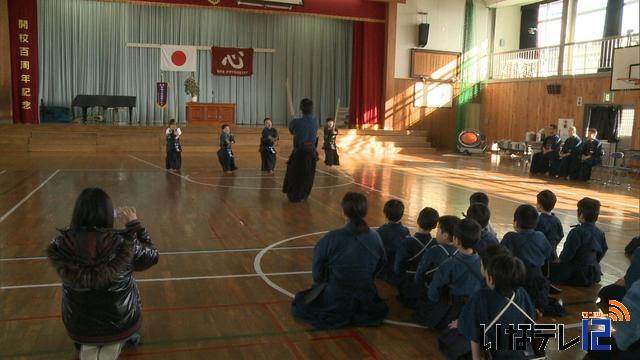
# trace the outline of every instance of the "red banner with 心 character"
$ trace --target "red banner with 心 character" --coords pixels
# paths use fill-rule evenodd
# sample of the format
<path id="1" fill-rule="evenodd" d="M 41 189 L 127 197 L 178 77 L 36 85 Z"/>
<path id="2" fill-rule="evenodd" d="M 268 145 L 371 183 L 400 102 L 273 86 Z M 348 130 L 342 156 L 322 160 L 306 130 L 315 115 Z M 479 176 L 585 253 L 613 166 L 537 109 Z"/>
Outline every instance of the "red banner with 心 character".
<path id="1" fill-rule="evenodd" d="M 37 0 L 9 0 L 8 5 L 11 60 L 13 116 L 14 123 L 22 123 L 39 124 L 39 114 L 38 105 L 39 101 L 38 92 L 38 42 L 37 19 Z"/>
<path id="2" fill-rule="evenodd" d="M 234 48 L 212 47 L 212 71 L 214 75 L 231 76 L 251 76 L 253 73 L 253 58 L 254 50 L 251 48 Z"/>

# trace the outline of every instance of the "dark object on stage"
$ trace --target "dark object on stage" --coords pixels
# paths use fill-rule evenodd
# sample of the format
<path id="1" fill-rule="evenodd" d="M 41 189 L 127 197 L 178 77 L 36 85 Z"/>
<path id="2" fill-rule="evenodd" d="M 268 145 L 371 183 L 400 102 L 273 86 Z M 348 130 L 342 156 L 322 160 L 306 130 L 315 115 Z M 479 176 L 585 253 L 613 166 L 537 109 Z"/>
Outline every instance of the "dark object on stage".
<path id="1" fill-rule="evenodd" d="M 136 105 L 136 96 L 117 96 L 95 95 L 77 95 L 72 102 L 72 107 L 81 107 L 83 115 L 83 122 L 86 122 L 87 118 L 86 117 L 87 109 L 91 107 L 102 107 L 103 109 L 110 108 L 129 108 L 129 121 L 131 124 L 132 116 L 132 110 Z"/>
<path id="2" fill-rule="evenodd" d="M 220 127 L 221 125 L 226 124 L 233 126 L 235 123 L 235 104 L 213 103 L 189 102 L 186 109 L 187 124 L 192 125 L 199 125 Z"/>
<path id="3" fill-rule="evenodd" d="M 460 152 L 466 155 L 470 155 L 474 153 L 483 153 L 486 147 L 485 140 L 485 136 L 478 131 L 474 129 L 464 129 L 459 133 L 458 138 L 458 148 Z"/>
<path id="4" fill-rule="evenodd" d="M 547 85 L 547 93 L 550 94 L 560 94 L 561 90 L 561 85 L 557 84 L 550 84 L 552 85 Z"/>
<path id="5" fill-rule="evenodd" d="M 419 45 L 420 47 L 424 47 L 427 45 L 429 32 L 429 24 L 425 23 L 421 23 L 423 24 L 419 24 Z"/>

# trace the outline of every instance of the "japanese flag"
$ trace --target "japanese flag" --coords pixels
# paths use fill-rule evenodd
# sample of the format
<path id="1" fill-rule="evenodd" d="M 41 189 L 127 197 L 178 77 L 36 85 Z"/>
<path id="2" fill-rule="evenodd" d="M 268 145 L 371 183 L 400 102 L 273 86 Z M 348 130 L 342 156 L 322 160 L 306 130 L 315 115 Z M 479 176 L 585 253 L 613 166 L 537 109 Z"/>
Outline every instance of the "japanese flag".
<path id="1" fill-rule="evenodd" d="M 161 45 L 161 62 L 160 69 L 163 71 L 180 71 L 195 72 L 197 67 L 197 49 L 193 46 L 171 45 Z"/>

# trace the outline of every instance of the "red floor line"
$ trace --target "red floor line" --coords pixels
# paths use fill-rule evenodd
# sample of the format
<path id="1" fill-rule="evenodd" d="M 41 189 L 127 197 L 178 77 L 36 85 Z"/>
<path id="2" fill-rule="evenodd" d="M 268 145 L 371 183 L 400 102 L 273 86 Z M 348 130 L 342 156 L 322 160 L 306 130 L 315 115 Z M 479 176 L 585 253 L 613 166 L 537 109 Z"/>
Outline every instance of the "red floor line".
<path id="1" fill-rule="evenodd" d="M 348 334 L 344 335 L 336 335 L 332 336 L 316 337 L 312 338 L 311 341 L 325 341 L 329 340 L 348 339 L 353 339 L 353 337 L 351 334 Z"/>
<path id="2" fill-rule="evenodd" d="M 281 343 L 279 342 L 254 342 L 250 343 L 228 344 L 195 348 L 184 348 L 168 349 L 153 351 L 125 352 L 121 353 L 120 357 L 132 357 L 154 355 L 160 355 L 176 353 L 183 353 L 198 352 L 212 350 L 235 348 L 242 348 L 259 346 L 264 345 L 276 345 Z"/>
<path id="3" fill-rule="evenodd" d="M 286 332 L 284 326 L 270 308 L 268 304 L 263 304 L 264 307 L 272 322 L 276 327 L 280 331 L 284 334 L 285 339 L 284 343 L 291 349 L 297 359 L 305 359 L 305 357 L 295 343 L 294 343 Z"/>
<path id="4" fill-rule="evenodd" d="M 383 359 L 381 355 L 374 349 L 372 345 L 367 342 L 367 340 L 355 331 L 353 331 L 353 330 L 349 332 L 350 336 L 359 343 L 368 354 L 374 359 L 381 360 Z"/>
<path id="5" fill-rule="evenodd" d="M 166 312 L 186 311 L 216 308 L 230 308 L 237 307 L 260 306 L 275 304 L 287 303 L 291 300 L 277 300 L 275 301 L 260 303 L 223 304 L 213 304 L 197 306 L 174 307 L 162 308 L 143 308 L 143 313 Z M 58 319 L 62 316 L 58 314 L 59 315 L 47 315 L 28 317 L 16 318 L 0 319 L 0 323 L 4 322 L 23 321 Z"/>

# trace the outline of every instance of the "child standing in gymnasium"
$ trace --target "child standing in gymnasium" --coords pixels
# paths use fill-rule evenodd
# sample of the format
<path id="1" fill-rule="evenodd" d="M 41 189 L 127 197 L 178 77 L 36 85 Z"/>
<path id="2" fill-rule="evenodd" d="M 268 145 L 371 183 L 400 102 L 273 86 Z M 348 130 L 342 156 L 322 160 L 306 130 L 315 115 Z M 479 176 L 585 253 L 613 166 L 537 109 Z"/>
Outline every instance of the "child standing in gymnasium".
<path id="1" fill-rule="evenodd" d="M 549 190 L 544 190 L 537 194 L 537 209 L 540 213 L 537 226 L 536 226 L 535 230 L 542 232 L 544 234 L 552 249 L 552 255 L 551 260 L 555 260 L 557 258 L 556 247 L 564 236 L 562 224 L 560 220 L 551 212 L 555 206 L 557 199 L 554 193 Z"/>
<path id="2" fill-rule="evenodd" d="M 577 202 L 577 214 L 580 224 L 572 229 L 569 233 L 559 257 L 559 262 L 551 264 L 550 279 L 555 284 L 562 284 L 576 286 L 591 286 L 601 280 L 601 271 L 600 262 L 608 250 L 605 235 L 595 224 L 598 218 L 601 205 L 599 201 L 591 198 L 586 197 Z"/>
<path id="3" fill-rule="evenodd" d="M 262 131 L 259 152 L 260 150 L 261 158 L 262 162 L 261 171 L 267 171 L 269 175 L 274 173 L 276 162 L 276 151 L 275 146 L 278 140 L 278 134 L 277 129 L 273 128 L 273 124 L 271 118 L 265 118 L 263 122 L 264 122 L 264 127 Z"/>
<path id="4" fill-rule="evenodd" d="M 434 246 L 436 242 L 431 236 L 430 232 L 437 226 L 439 215 L 435 209 L 426 206 L 419 214 L 418 221 L 419 231 L 413 236 L 407 236 L 402 239 L 396 255 L 394 266 L 394 273 L 399 278 L 398 291 L 398 300 L 407 306 L 413 307 L 418 297 L 418 291 L 414 284 L 414 275 L 420 261 L 420 259 L 428 248 Z"/>
<path id="5" fill-rule="evenodd" d="M 427 289 L 433 277 L 433 274 L 445 260 L 455 255 L 457 249 L 453 243 L 454 229 L 460 219 L 455 216 L 447 215 L 439 217 L 436 235 L 437 244 L 427 249 L 422 256 L 418 265 L 414 279 L 415 286 L 420 290 L 418 291 L 420 299 L 426 299 L 427 295 Z"/>
<path id="6" fill-rule="evenodd" d="M 180 140 L 181 130 L 177 127 L 175 119 L 171 119 L 169 122 L 169 128 L 167 128 L 165 132 L 166 142 L 166 169 L 173 171 L 179 171 L 181 167 L 181 153 L 182 149 L 181 147 Z"/>
<path id="7" fill-rule="evenodd" d="M 495 235 L 488 231 L 487 227 L 489 223 L 491 213 L 488 207 L 483 204 L 479 203 L 472 203 L 468 208 L 466 213 L 466 217 L 477 221 L 481 225 L 482 229 L 479 241 L 473 249 L 481 256 L 485 249 L 490 246 L 494 245 L 498 245 L 498 241 Z"/>
<path id="8" fill-rule="evenodd" d="M 399 200 L 393 199 L 386 202 L 383 210 L 388 222 L 377 229 L 382 241 L 387 257 L 387 261 L 378 275 L 379 278 L 393 285 L 397 285 L 400 281 L 394 272 L 394 267 L 396 255 L 399 247 L 405 237 L 410 236 L 409 230 L 401 222 L 404 212 L 404 204 Z"/>
<path id="9" fill-rule="evenodd" d="M 338 131 L 335 127 L 335 122 L 333 118 L 328 118 L 326 121 L 326 125 L 324 128 L 324 143 L 323 148 L 325 152 L 325 164 L 329 166 L 339 165 L 339 157 L 337 151 L 336 139 Z"/>
<path id="10" fill-rule="evenodd" d="M 455 225 L 453 242 L 458 251 L 455 255 L 444 261 L 436 271 L 428 290 L 428 301 L 420 302 L 414 317 L 418 323 L 429 328 L 442 329 L 452 321 L 457 319 L 460 311 L 470 296 L 485 285 L 480 269 L 480 258 L 473 250 L 474 245 L 479 241 L 481 228 L 475 220 L 469 219 L 462 219 Z"/>
<path id="11" fill-rule="evenodd" d="M 218 155 L 219 161 L 222 166 L 224 173 L 230 174 L 237 169 L 235 162 L 234 155 L 232 149 L 232 145 L 235 143 L 235 139 L 233 135 L 230 130 L 230 127 L 227 123 L 222 126 L 222 132 L 220 136 L 220 148 L 217 153 Z"/>
<path id="12" fill-rule="evenodd" d="M 543 266 L 551 259 L 552 249 L 543 233 L 535 230 L 538 220 L 538 212 L 532 205 L 520 205 L 516 210 L 514 214 L 514 228 L 517 232 L 508 232 L 503 238 L 501 244 L 510 251 L 513 255 L 522 261 L 526 270 L 526 280 L 524 286 L 529 295 L 534 302 L 536 308 L 545 314 L 552 315 L 561 315 L 565 312 L 555 298 L 549 298 L 550 286 L 549 281 L 543 271 Z"/>

